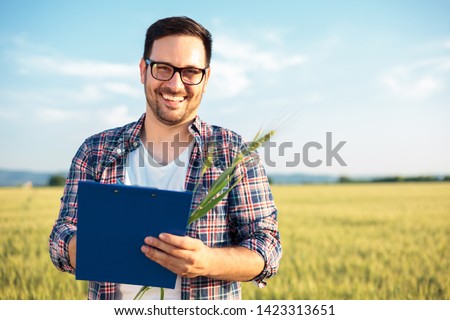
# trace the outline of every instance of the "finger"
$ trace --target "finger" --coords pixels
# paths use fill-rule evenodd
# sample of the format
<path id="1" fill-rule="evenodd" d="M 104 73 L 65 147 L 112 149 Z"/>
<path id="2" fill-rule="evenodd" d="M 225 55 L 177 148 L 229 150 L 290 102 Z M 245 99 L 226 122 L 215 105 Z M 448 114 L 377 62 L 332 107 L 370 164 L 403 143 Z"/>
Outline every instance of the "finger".
<path id="1" fill-rule="evenodd" d="M 172 234 L 166 233 L 162 233 L 159 235 L 159 239 L 166 243 L 175 247 L 182 248 L 186 250 L 195 250 L 198 246 L 197 239 L 195 239 L 185 236 L 177 236 Z"/>
<path id="2" fill-rule="evenodd" d="M 177 274 L 181 275 L 186 272 L 186 268 L 185 268 L 182 260 L 174 257 L 164 252 L 154 248 L 143 245 L 140 250 L 145 254 L 146 257 L 164 267 Z"/>
<path id="3" fill-rule="evenodd" d="M 179 258 L 186 259 L 188 255 L 183 248 L 179 248 L 163 241 L 157 238 L 151 237 L 146 237 L 144 240 L 145 243 L 151 247 L 155 248 L 169 255 Z"/>
<path id="4" fill-rule="evenodd" d="M 166 253 L 155 248 L 144 245 L 141 247 L 141 251 L 150 259 L 165 267 L 169 267 L 169 266 L 174 264 L 173 261 L 175 258 Z"/>

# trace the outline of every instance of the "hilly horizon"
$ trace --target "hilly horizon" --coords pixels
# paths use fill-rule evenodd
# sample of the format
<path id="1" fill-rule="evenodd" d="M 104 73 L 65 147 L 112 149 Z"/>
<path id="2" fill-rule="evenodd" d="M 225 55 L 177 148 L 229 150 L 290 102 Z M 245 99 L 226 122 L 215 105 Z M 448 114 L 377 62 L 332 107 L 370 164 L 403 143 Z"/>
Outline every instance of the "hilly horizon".
<path id="1" fill-rule="evenodd" d="M 21 186 L 27 183 L 31 182 L 33 186 L 46 186 L 52 176 L 66 176 L 67 172 L 40 172 L 29 170 L 0 169 L 0 187 L 13 186 Z M 292 174 L 270 174 L 268 175 L 272 183 L 279 184 L 292 184 L 315 183 L 336 183 L 340 177 L 329 175 L 311 175 L 299 173 L 294 173 Z"/>
<path id="2" fill-rule="evenodd" d="M 29 170 L 20 170 L 0 169 L 0 187 L 13 186 L 21 186 L 31 182 L 33 186 L 47 186 L 51 177 L 55 175 L 61 176 L 65 176 L 67 173 L 57 172 L 40 172 Z"/>
<path id="3" fill-rule="evenodd" d="M 268 176 L 270 180 L 271 184 L 332 184 L 342 182 L 390 182 L 413 181 L 449 181 L 450 175 L 443 174 L 439 175 L 391 176 L 393 175 L 377 176 L 372 175 L 360 176 L 340 176 L 328 174 L 319 174 L 289 173 L 269 173 Z M 49 185 L 50 177 L 55 176 L 66 177 L 67 172 L 41 172 L 29 170 L 17 170 L 0 168 L 0 187 L 16 187 L 31 183 L 34 186 L 45 186 Z"/>

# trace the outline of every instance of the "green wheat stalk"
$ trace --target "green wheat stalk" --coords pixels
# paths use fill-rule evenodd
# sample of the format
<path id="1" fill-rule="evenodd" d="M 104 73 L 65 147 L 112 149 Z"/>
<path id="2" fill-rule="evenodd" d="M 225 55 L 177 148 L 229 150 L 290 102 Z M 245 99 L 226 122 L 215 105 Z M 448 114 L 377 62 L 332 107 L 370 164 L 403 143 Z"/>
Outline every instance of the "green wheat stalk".
<path id="1" fill-rule="evenodd" d="M 248 145 L 248 147 L 241 150 L 235 158 L 230 166 L 224 170 L 221 174 L 213 183 L 207 194 L 191 214 L 188 220 L 188 225 L 199 219 L 212 209 L 241 181 L 242 177 L 237 178 L 235 182 L 230 187 L 224 191 L 224 189 L 230 182 L 235 169 L 238 165 L 245 161 L 245 159 L 253 154 L 264 143 L 270 140 L 271 137 L 275 134 L 274 130 L 264 133 L 260 129 L 255 137 Z M 193 192 L 195 193 L 201 182 L 203 176 L 209 168 L 210 169 L 213 165 L 213 159 L 212 152 L 208 152 L 205 160 L 200 174 L 200 178 L 195 187 Z M 143 296 L 151 287 L 143 285 L 133 300 L 140 300 Z M 164 300 L 164 289 L 161 287 L 161 300 Z"/>

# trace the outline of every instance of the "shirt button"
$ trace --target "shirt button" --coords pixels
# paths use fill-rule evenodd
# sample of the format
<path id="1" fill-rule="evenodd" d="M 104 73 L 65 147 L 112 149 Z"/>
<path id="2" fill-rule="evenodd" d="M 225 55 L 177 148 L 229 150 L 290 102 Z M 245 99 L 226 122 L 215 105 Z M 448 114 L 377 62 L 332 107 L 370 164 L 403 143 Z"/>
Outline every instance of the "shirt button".
<path id="1" fill-rule="evenodd" d="M 118 155 L 119 153 L 119 156 L 122 152 L 122 151 L 119 147 L 116 151 Z"/>
<path id="2" fill-rule="evenodd" d="M 133 146 L 136 147 L 138 146 L 138 142 L 134 141 L 136 142 L 133 142 Z"/>

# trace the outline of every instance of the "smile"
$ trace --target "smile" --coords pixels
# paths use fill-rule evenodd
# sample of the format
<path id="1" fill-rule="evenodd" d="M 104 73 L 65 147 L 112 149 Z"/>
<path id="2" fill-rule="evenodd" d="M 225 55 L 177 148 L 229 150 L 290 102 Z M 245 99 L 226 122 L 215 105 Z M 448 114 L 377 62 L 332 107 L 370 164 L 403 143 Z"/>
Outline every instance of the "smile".
<path id="1" fill-rule="evenodd" d="M 167 94 L 162 94 L 162 97 L 166 100 L 176 102 L 181 102 L 185 100 L 187 98 L 183 96 L 175 96 Z"/>

